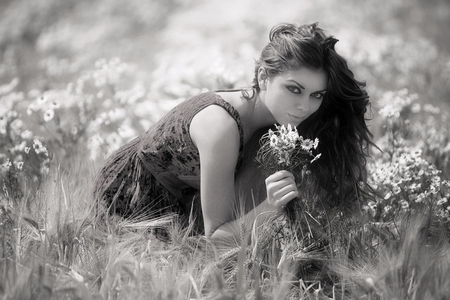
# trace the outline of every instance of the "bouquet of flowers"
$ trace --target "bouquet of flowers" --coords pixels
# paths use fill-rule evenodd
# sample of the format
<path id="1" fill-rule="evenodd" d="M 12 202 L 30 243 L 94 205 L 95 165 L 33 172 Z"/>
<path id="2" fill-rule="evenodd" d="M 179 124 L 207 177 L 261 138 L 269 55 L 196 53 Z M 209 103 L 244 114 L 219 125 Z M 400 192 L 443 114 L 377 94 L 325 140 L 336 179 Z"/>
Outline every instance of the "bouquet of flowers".
<path id="1" fill-rule="evenodd" d="M 321 153 L 315 153 L 319 142 L 318 138 L 313 140 L 304 138 L 298 134 L 297 128 L 293 127 L 289 124 L 287 127 L 283 125 L 275 125 L 276 130 L 271 129 L 261 137 L 261 146 L 257 154 L 256 159 L 260 164 L 263 170 L 264 175 L 268 176 L 280 170 L 286 170 L 292 172 L 296 178 L 299 188 L 309 174 L 310 174 L 309 165 L 321 157 Z M 286 208 L 287 217 L 291 220 L 295 219 L 295 211 L 300 204 L 297 198 L 289 202 Z"/>
<path id="2" fill-rule="evenodd" d="M 297 128 L 293 127 L 289 124 L 287 127 L 283 125 L 276 125 L 276 130 L 269 129 L 267 133 L 262 136 L 261 141 L 261 146 L 257 154 L 256 160 L 261 164 L 264 172 L 268 175 L 280 170 L 294 171 L 301 167 L 303 171 L 301 175 L 309 174 L 308 165 L 320 158 L 321 154 L 314 154 L 312 150 L 316 150 L 319 142 L 318 137 L 314 140 L 304 138 L 298 134 Z"/>

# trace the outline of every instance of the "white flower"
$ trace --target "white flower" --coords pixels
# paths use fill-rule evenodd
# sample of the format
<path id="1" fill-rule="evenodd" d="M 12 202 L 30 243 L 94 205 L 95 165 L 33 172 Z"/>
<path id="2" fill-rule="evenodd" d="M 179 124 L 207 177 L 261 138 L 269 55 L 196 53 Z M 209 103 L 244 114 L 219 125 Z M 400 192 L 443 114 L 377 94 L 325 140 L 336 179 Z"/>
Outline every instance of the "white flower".
<path id="1" fill-rule="evenodd" d="M 8 171 L 12 164 L 10 160 L 8 158 L 7 161 L 2 165 L 0 166 L 6 169 Z"/>
<path id="2" fill-rule="evenodd" d="M 24 151 L 24 150 L 26 146 L 26 141 L 24 141 L 20 144 L 15 146 L 15 150 L 19 151 L 20 152 Z"/>
<path id="3" fill-rule="evenodd" d="M 104 94 L 104 92 L 103 91 L 99 91 L 96 95 L 96 97 L 100 99 L 101 98 L 103 98 Z"/>
<path id="4" fill-rule="evenodd" d="M 48 109 L 44 114 L 44 120 L 47 122 L 53 119 L 54 115 L 54 110 L 52 109 Z"/>
<path id="5" fill-rule="evenodd" d="M 411 110 L 413 113 L 419 113 L 421 109 L 421 105 L 418 103 L 416 103 L 412 105 Z"/>
<path id="6" fill-rule="evenodd" d="M 314 147 L 313 145 L 314 149 L 317 149 L 319 143 L 319 139 L 317 138 L 315 138 L 314 143 Z"/>
<path id="7" fill-rule="evenodd" d="M 23 166 L 23 161 L 19 162 L 15 162 L 15 166 L 18 170 L 22 170 Z"/>
<path id="8" fill-rule="evenodd" d="M 15 119 L 10 125 L 11 129 L 13 129 L 15 131 L 19 131 L 20 127 L 21 129 L 23 125 L 23 121 L 19 119 Z"/>
<path id="9" fill-rule="evenodd" d="M 437 205 L 439 205 L 439 206 L 444 204 L 448 202 L 448 200 L 445 196 L 444 198 L 442 198 L 437 201 Z"/>
<path id="10" fill-rule="evenodd" d="M 24 139 L 31 139 L 33 135 L 33 134 L 30 130 L 26 130 L 21 133 L 21 138 Z"/>
<path id="11" fill-rule="evenodd" d="M 34 142 L 33 147 L 37 155 L 38 154 L 43 153 L 47 156 L 48 156 L 48 152 L 46 147 L 43 146 L 41 141 L 38 139 L 34 139 Z"/>
<path id="12" fill-rule="evenodd" d="M 50 108 L 53 109 L 58 109 L 60 108 L 60 104 L 57 100 L 53 100 L 50 104 Z"/>
<path id="13" fill-rule="evenodd" d="M 28 92 L 28 97 L 31 98 L 37 98 L 41 93 L 40 91 L 36 89 L 33 89 Z"/>
<path id="14" fill-rule="evenodd" d="M 409 208 L 409 203 L 403 199 L 400 201 L 400 204 L 402 208 L 403 209 L 405 210 Z"/>
<path id="15" fill-rule="evenodd" d="M 37 98 L 36 101 L 38 104 L 39 105 L 45 104 L 47 102 L 48 98 L 45 96 L 41 96 Z"/>

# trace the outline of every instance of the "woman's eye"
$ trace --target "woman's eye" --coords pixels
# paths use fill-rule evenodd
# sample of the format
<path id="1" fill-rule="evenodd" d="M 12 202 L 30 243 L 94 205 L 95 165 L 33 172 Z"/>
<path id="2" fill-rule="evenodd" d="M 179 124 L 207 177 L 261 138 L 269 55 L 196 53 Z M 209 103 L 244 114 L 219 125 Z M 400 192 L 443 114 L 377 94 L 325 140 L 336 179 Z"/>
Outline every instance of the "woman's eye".
<path id="1" fill-rule="evenodd" d="M 320 100 L 321 99 L 323 99 L 324 95 L 325 94 L 320 93 L 316 93 L 311 95 L 313 96 L 313 97 Z"/>
<path id="2" fill-rule="evenodd" d="M 301 92 L 301 91 L 298 87 L 294 86 L 287 86 L 287 89 L 292 92 L 298 94 L 302 93 Z"/>

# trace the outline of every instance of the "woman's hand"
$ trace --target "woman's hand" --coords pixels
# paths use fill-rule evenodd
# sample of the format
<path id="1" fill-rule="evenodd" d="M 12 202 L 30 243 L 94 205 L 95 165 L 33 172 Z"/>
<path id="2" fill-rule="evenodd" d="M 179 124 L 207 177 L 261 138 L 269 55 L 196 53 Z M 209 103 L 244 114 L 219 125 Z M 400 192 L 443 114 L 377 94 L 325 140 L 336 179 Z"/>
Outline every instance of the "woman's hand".
<path id="1" fill-rule="evenodd" d="M 265 182 L 266 184 L 267 196 L 267 200 L 269 204 L 275 208 L 277 212 L 281 212 L 286 204 L 298 196 L 298 190 L 296 185 L 294 176 L 291 172 L 284 170 L 275 173 L 266 178 Z"/>

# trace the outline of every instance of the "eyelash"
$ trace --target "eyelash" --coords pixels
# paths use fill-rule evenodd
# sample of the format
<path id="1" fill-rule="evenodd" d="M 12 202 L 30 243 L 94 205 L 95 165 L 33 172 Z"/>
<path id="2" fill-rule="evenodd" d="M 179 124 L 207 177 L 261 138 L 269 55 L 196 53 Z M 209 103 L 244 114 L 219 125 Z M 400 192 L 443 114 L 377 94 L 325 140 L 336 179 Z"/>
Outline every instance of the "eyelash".
<path id="1" fill-rule="evenodd" d="M 294 86 L 287 86 L 287 89 L 293 93 L 297 94 L 301 94 L 301 91 L 298 87 Z M 294 91 L 296 90 L 299 92 Z"/>
<path id="2" fill-rule="evenodd" d="M 317 93 L 313 95 L 316 95 L 312 97 L 314 97 L 314 98 L 319 100 L 323 99 L 324 95 L 325 94 Z"/>
<path id="3" fill-rule="evenodd" d="M 293 93 L 297 94 L 301 94 L 301 90 L 298 87 L 294 86 L 287 86 L 287 89 Z M 314 98 L 319 100 L 323 99 L 324 95 L 325 94 L 319 93 L 316 93 L 312 94 Z M 296 90 L 300 92 L 298 92 L 294 91 Z"/>

